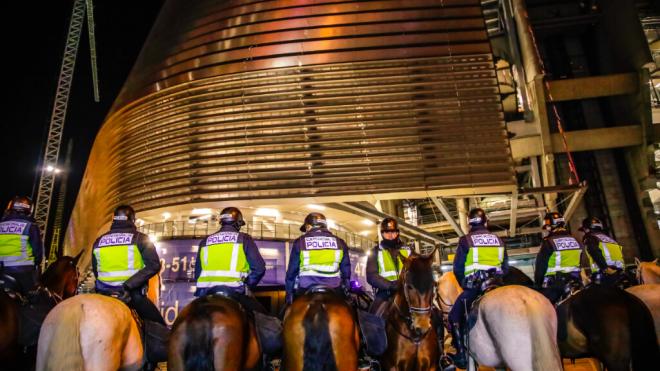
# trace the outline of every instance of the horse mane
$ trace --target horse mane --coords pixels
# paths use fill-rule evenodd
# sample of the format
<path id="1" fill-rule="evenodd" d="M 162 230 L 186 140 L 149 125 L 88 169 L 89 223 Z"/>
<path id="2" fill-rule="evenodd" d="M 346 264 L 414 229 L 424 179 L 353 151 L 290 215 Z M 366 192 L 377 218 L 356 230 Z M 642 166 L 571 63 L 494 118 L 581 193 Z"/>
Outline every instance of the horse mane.
<path id="1" fill-rule="evenodd" d="M 68 264 L 70 264 L 73 258 L 66 256 L 57 259 L 56 261 L 49 265 L 40 278 L 40 285 L 46 287 L 51 287 L 55 285 L 60 280 L 64 270 Z"/>

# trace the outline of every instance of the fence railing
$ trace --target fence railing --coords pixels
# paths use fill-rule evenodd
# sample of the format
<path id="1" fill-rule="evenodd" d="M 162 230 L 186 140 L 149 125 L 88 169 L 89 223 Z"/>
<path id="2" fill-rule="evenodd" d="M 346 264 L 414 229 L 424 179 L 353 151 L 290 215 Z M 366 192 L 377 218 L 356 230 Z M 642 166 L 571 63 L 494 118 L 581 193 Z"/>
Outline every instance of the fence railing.
<path id="1" fill-rule="evenodd" d="M 137 227 L 140 232 L 160 238 L 202 238 L 219 230 L 220 226 L 218 222 L 212 221 L 205 223 L 198 222 L 193 224 L 186 221 L 166 221 L 166 222 L 147 224 Z M 240 231 L 250 234 L 253 238 L 258 239 L 292 240 L 303 234 L 299 230 L 299 225 L 293 224 L 261 222 L 254 223 L 248 222 Z M 350 248 L 365 250 L 372 248 L 377 242 L 360 235 L 345 231 L 331 229 L 331 232 L 345 241 Z"/>

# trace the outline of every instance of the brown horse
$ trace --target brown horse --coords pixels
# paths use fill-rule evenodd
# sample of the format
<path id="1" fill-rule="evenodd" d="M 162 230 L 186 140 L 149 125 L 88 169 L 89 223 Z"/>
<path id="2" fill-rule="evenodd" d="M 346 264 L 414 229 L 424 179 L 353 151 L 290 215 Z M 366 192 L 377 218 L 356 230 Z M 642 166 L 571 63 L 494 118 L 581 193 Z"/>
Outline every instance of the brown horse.
<path id="1" fill-rule="evenodd" d="M 434 294 L 434 281 L 432 271 L 432 255 L 422 256 L 414 253 L 408 258 L 403 258 L 404 266 L 399 278 L 399 288 L 385 317 L 388 343 L 388 349 L 381 358 L 382 370 L 436 370 L 439 358 L 438 339 L 431 319 Z"/>
<path id="2" fill-rule="evenodd" d="M 655 327 L 656 337 L 658 341 L 658 345 L 660 346 L 660 284 L 646 284 L 629 287 L 625 290 L 640 299 L 647 307 L 652 315 Z"/>
<path id="3" fill-rule="evenodd" d="M 75 257 L 62 256 L 49 266 L 41 277 L 35 290 L 28 295 L 30 301 L 28 305 L 22 307 L 2 290 L 0 290 L 0 338 L 0 364 L 9 369 L 15 368 L 20 369 L 33 368 L 35 351 L 29 344 L 36 344 L 40 326 L 48 312 L 59 302 L 74 295 L 77 291 L 78 273 L 76 266 L 81 254 Z M 25 344 L 19 344 L 19 333 L 21 329 L 25 332 L 20 336 Z M 24 354 L 19 351 L 22 346 L 26 346 Z M 20 323 L 27 320 L 32 323 L 28 326 L 25 322 Z"/>
<path id="4" fill-rule="evenodd" d="M 353 309 L 338 295 L 329 291 L 319 291 L 305 294 L 296 299 L 287 310 L 284 319 L 284 352 L 282 362 L 282 369 L 289 371 L 356 371 L 358 362 L 359 340 L 358 327 Z"/>
<path id="5" fill-rule="evenodd" d="M 193 301 L 180 312 L 173 327 L 168 350 L 168 369 L 175 370 L 197 370 L 201 371 L 222 370 L 226 371 L 253 370 L 260 368 L 262 355 L 254 325 L 237 301 L 220 295 L 209 295 Z"/>

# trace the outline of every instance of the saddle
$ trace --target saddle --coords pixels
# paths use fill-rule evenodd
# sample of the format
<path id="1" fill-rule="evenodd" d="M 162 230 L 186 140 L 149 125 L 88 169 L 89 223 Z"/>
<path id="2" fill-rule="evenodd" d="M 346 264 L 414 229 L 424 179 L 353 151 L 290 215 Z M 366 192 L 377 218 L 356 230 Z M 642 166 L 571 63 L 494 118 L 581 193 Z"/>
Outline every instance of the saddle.
<path id="1" fill-rule="evenodd" d="M 207 294 L 221 296 L 232 300 L 236 302 L 249 320 L 253 322 L 257 334 L 257 338 L 263 353 L 271 357 L 281 354 L 283 346 L 282 336 L 283 328 L 281 321 L 276 317 L 268 315 L 252 308 L 251 304 L 247 302 L 248 298 L 227 287 L 217 286 L 210 289 Z"/>
<path id="2" fill-rule="evenodd" d="M 22 306 L 26 304 L 27 302 L 26 298 L 21 294 L 20 285 L 16 279 L 0 270 L 0 286 L 8 296 L 14 300 Z"/>

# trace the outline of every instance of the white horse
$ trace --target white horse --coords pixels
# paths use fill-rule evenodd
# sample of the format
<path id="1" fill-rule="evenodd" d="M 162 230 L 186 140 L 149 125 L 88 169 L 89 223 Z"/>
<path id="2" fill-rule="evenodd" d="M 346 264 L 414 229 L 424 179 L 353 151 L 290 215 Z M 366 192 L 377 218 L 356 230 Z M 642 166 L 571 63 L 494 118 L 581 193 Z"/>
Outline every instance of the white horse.
<path id="1" fill-rule="evenodd" d="M 472 359 L 469 365 L 469 370 L 476 370 L 475 360 L 479 365 L 497 368 L 506 367 L 513 371 L 562 371 L 562 364 L 556 340 L 557 324 L 556 314 L 553 305 L 541 294 L 525 286 L 512 285 L 493 289 L 481 299 L 476 323 L 469 332 L 469 349 Z M 453 305 L 460 291 L 455 287 L 459 284 L 451 271 L 441 277 L 438 283 L 438 289 L 441 305 Z"/>
<path id="2" fill-rule="evenodd" d="M 635 259 L 635 263 L 637 267 L 637 278 L 640 284 L 656 284 L 660 283 L 660 265 L 658 265 L 658 261 L 657 257 L 654 261 L 648 262 L 643 262 L 636 258 Z"/>
<path id="3" fill-rule="evenodd" d="M 108 371 L 141 369 L 144 359 L 143 348 L 139 330 L 128 307 L 117 299 L 95 294 L 81 294 L 65 300 L 56 306 L 47 316 L 40 331 L 36 371 L 82 370 Z"/>

